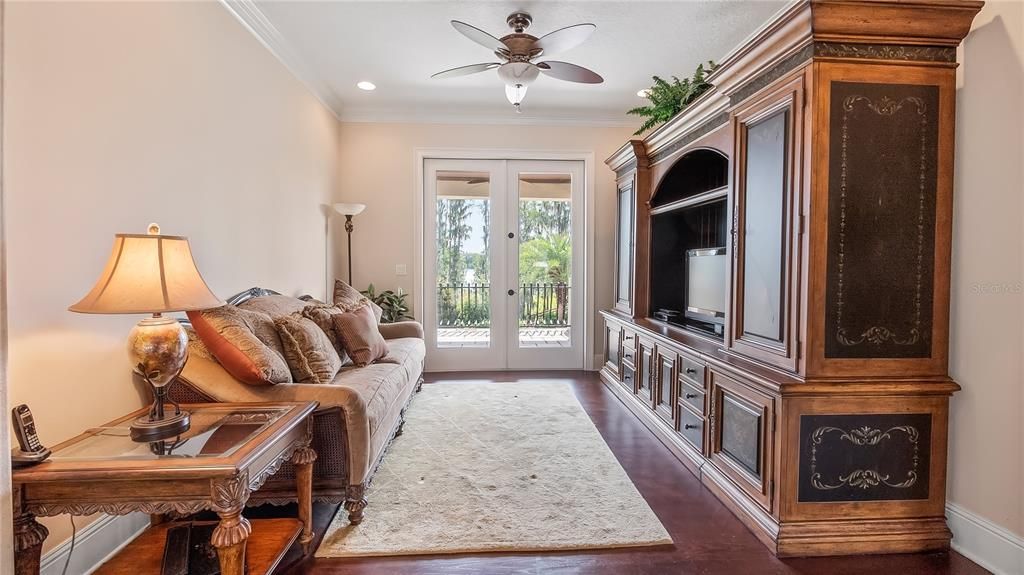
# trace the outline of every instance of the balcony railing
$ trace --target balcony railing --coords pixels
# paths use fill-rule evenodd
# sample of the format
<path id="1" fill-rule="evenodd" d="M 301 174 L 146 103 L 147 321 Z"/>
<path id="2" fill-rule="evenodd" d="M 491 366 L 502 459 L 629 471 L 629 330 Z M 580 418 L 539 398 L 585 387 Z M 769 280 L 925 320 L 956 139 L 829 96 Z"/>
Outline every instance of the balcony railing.
<path id="1" fill-rule="evenodd" d="M 438 286 L 438 307 L 439 327 L 489 327 L 491 318 L 490 307 L 490 284 L 453 284 Z M 570 326 L 568 307 L 570 286 L 562 283 L 535 283 L 519 285 L 520 306 L 518 321 L 520 327 L 566 327 Z"/>

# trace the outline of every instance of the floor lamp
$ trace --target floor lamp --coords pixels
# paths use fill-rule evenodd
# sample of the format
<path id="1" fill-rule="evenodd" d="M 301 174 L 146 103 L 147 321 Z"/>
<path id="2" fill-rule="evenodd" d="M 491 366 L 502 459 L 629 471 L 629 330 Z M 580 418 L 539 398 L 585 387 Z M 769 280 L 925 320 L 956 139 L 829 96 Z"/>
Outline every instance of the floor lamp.
<path id="1" fill-rule="evenodd" d="M 345 216 L 345 230 L 347 234 L 347 245 L 348 283 L 352 286 L 352 242 L 351 237 L 354 230 L 353 221 L 353 217 L 359 214 L 365 210 L 366 206 L 362 204 L 352 203 L 336 203 L 333 207 L 336 212 Z"/>

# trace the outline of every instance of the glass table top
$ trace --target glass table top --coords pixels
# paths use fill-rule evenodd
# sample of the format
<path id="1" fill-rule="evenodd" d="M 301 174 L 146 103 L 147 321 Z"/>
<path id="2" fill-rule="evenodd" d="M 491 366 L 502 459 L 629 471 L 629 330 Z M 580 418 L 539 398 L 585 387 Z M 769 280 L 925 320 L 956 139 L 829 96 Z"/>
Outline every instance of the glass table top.
<path id="1" fill-rule="evenodd" d="M 79 438 L 54 451 L 49 461 L 64 462 L 106 460 L 150 460 L 174 458 L 211 458 L 228 457 L 253 437 L 290 411 L 292 407 L 251 407 L 224 405 L 207 407 L 183 406 L 185 410 L 190 412 L 191 425 L 188 431 L 178 436 L 159 441 L 139 442 L 130 438 L 130 426 L 135 418 L 128 419 L 113 426 L 92 428 Z"/>

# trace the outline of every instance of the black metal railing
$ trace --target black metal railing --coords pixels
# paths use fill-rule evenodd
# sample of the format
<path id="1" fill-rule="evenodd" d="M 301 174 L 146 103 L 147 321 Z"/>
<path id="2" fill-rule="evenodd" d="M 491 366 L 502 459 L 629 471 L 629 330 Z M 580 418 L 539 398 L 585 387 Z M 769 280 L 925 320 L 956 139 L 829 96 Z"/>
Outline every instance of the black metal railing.
<path id="1" fill-rule="evenodd" d="M 445 328 L 456 327 L 490 327 L 490 284 L 453 284 L 438 286 L 438 309 L 439 327 Z M 569 327 L 569 296 L 570 286 L 562 283 L 534 283 L 519 285 L 519 327 Z"/>

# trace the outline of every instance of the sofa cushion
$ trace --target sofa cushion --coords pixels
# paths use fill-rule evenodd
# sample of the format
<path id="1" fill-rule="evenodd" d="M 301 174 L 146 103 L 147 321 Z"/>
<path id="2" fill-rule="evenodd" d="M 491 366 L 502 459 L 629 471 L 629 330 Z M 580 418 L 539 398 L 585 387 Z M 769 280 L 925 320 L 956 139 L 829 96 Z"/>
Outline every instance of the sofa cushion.
<path id="1" fill-rule="evenodd" d="M 274 321 L 283 345 L 284 354 L 295 382 L 302 383 L 329 383 L 334 377 L 343 363 L 323 330 L 311 319 L 298 315 L 276 317 Z"/>
<path id="2" fill-rule="evenodd" d="M 366 303 L 371 307 L 377 323 L 379 323 L 383 313 L 382 308 L 346 282 L 336 279 L 334 289 L 333 300 L 335 305 L 347 311 Z"/>
<path id="3" fill-rule="evenodd" d="M 354 363 L 358 366 L 365 366 L 385 356 L 388 352 L 388 346 L 378 328 L 377 323 L 369 306 L 363 305 L 351 311 L 332 316 L 336 333 L 342 345 Z"/>
<path id="4" fill-rule="evenodd" d="M 210 352 L 232 376 L 245 383 L 252 385 L 265 385 L 290 382 L 292 377 L 284 355 L 284 350 L 273 320 L 266 314 L 227 305 L 207 310 L 186 312 L 196 333 Z"/>
<path id="5" fill-rule="evenodd" d="M 239 304 L 238 307 L 244 309 L 263 313 L 268 315 L 272 318 L 276 318 L 298 313 L 309 304 L 306 302 L 297 298 L 281 295 L 267 295 L 250 299 Z"/>
<path id="6" fill-rule="evenodd" d="M 302 316 L 312 320 L 327 336 L 335 350 L 338 354 L 343 364 L 347 362 L 348 356 L 341 343 L 334 325 L 333 316 L 343 313 L 342 309 L 336 306 L 322 303 L 307 305 L 301 312 Z"/>

